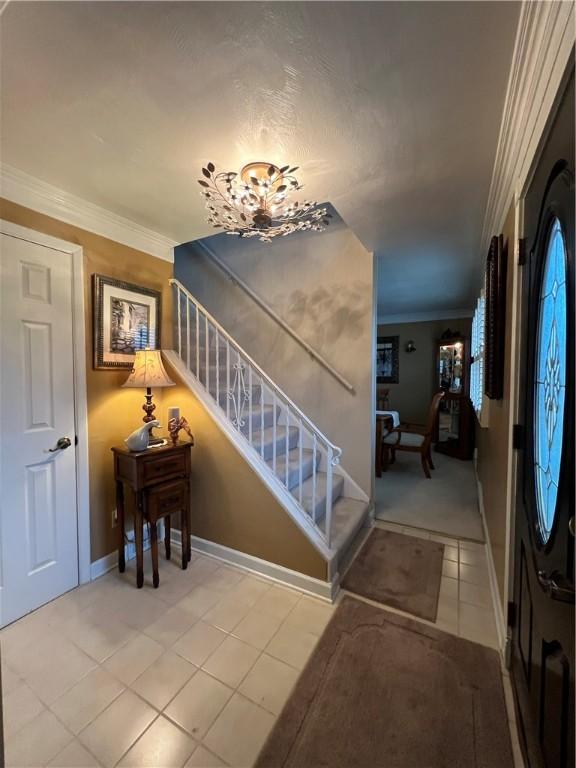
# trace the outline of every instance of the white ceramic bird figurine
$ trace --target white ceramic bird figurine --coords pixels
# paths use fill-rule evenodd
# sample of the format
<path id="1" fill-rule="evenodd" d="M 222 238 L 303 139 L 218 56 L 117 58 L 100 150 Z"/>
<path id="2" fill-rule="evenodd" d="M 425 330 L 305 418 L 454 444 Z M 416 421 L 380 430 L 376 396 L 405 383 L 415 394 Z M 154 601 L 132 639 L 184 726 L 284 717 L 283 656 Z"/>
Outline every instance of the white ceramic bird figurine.
<path id="1" fill-rule="evenodd" d="M 150 429 L 162 426 L 158 420 L 154 420 L 147 423 L 132 433 L 125 439 L 125 443 L 131 451 L 140 451 L 144 450 L 148 447 L 149 441 Z"/>

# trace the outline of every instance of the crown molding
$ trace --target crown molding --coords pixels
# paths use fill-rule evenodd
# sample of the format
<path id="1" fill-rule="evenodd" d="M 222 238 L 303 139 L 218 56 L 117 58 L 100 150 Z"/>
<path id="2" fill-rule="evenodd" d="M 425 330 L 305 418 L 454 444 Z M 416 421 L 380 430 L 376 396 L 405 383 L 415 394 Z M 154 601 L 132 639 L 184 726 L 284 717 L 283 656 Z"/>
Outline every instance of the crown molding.
<path id="1" fill-rule="evenodd" d="M 574 3 L 570 2 L 536 2 L 526 0 L 522 4 L 504 106 L 482 234 L 481 254 L 487 253 L 491 236 L 502 231 L 506 217 L 515 195 L 521 195 L 526 187 L 539 146 L 545 135 L 573 54 L 575 39 Z"/>
<path id="2" fill-rule="evenodd" d="M 438 310 L 423 312 L 398 314 L 392 315 L 379 315 L 377 321 L 379 325 L 401 324 L 408 323 L 446 320 L 471 318 L 473 315 L 473 310 L 469 308 L 461 308 L 463 309 L 445 310 Z"/>
<path id="3" fill-rule="evenodd" d="M 173 248 L 179 243 L 114 213 L 53 186 L 9 165 L 0 164 L 0 195 L 8 200 L 64 222 L 149 254 L 169 262 L 174 262 Z"/>

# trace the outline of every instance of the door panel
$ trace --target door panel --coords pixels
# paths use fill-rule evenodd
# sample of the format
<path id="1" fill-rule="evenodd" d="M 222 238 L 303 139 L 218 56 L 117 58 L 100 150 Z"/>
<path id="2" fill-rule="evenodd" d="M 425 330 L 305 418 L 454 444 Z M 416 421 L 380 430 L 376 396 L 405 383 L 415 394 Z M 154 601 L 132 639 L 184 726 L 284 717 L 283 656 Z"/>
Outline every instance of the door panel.
<path id="1" fill-rule="evenodd" d="M 72 255 L 11 236 L 2 234 L 0 255 L 1 281 L 0 397 L 1 439 L 0 465 L 2 484 L 0 507 L 0 553 L 1 557 L 0 626 L 13 621 L 78 584 L 78 555 L 77 534 L 72 315 Z M 71 448 L 53 450 L 60 437 L 70 437 Z"/>
<path id="2" fill-rule="evenodd" d="M 574 538 L 569 525 L 574 513 L 574 224 L 574 78 L 572 74 L 540 157 L 524 202 L 524 231 L 528 254 L 522 273 L 522 327 L 520 411 L 525 429 L 525 444 L 519 456 L 515 519 L 515 555 L 514 600 L 517 616 L 512 636 L 512 676 L 525 755 L 530 768 L 574 768 L 574 666 Z"/>

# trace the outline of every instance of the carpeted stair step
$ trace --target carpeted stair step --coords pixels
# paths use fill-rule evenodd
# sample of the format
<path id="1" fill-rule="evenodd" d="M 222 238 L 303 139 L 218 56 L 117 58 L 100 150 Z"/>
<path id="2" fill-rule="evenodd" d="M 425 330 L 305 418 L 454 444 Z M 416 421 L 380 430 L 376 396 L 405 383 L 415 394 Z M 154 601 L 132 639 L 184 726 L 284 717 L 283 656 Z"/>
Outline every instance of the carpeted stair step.
<path id="1" fill-rule="evenodd" d="M 277 463 L 279 457 L 286 453 L 286 443 L 288 442 L 288 452 L 297 446 L 299 437 L 299 430 L 295 427 L 290 427 L 288 431 L 288 441 L 286 439 L 286 428 L 282 426 L 276 426 L 275 430 L 276 436 L 276 451 Z M 268 427 L 261 435 L 259 431 L 253 434 L 252 445 L 260 454 L 263 443 L 263 458 L 267 461 L 273 459 L 274 431 L 274 427 Z"/>
<path id="2" fill-rule="evenodd" d="M 259 404 L 258 408 L 252 410 L 251 419 L 250 418 L 249 409 L 245 406 L 243 417 L 245 423 L 241 430 L 244 435 L 249 436 L 250 428 L 250 419 L 252 423 L 252 438 L 257 433 L 259 434 L 263 426 L 264 430 L 273 425 L 274 421 L 274 405 L 264 405 L 261 408 Z M 276 421 L 280 413 L 280 408 L 276 405 Z"/>
<path id="3" fill-rule="evenodd" d="M 290 490 L 299 484 L 299 477 L 300 449 L 297 447 L 288 453 L 288 487 Z M 312 475 L 313 465 L 313 451 L 309 449 L 302 449 L 302 480 L 305 481 Z M 284 483 L 286 482 L 286 453 L 284 455 L 277 457 L 276 470 L 277 477 Z M 317 466 L 318 468 L 321 458 L 320 452 L 317 452 Z M 272 468 L 272 461 L 268 461 L 268 465 Z M 259 445 L 254 446 L 258 449 Z"/>
<path id="4" fill-rule="evenodd" d="M 327 479 L 327 474 L 323 472 L 316 472 L 316 485 L 314 511 L 313 510 L 313 477 L 311 476 L 302 484 L 302 505 L 307 512 L 315 520 L 316 524 L 320 524 L 324 519 L 326 511 Z M 343 490 L 344 480 L 342 476 L 332 473 L 332 500 L 334 504 L 341 495 Z M 291 491 L 297 500 L 299 499 L 299 492 L 297 486 Z"/>

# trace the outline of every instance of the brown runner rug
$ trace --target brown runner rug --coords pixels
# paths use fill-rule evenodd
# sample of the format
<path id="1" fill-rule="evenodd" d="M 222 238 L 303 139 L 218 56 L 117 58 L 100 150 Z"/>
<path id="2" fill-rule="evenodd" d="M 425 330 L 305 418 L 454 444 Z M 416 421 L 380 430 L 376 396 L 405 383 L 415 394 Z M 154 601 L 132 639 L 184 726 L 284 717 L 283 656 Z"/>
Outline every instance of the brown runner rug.
<path id="1" fill-rule="evenodd" d="M 440 587 L 442 574 L 443 544 L 376 528 L 372 532 L 346 574 L 342 584 L 343 588 L 356 594 L 399 609 L 430 621 L 436 620 Z"/>
<path id="2" fill-rule="evenodd" d="M 498 652 L 346 596 L 325 631 L 274 727 L 256 763 L 257 768 L 509 768 L 513 763 Z"/>

